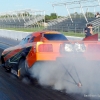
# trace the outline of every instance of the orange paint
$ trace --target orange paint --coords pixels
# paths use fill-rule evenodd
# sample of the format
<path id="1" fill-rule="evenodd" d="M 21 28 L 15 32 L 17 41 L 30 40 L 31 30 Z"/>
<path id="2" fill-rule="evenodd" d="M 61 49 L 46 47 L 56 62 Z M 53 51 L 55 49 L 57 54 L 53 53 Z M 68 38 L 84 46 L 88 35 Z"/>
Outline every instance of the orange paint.
<path id="1" fill-rule="evenodd" d="M 43 38 L 43 34 L 60 34 L 60 32 L 52 31 L 42 31 L 38 32 L 32 33 L 32 36 L 26 44 L 20 45 L 14 46 L 16 47 L 11 47 L 7 49 L 4 50 L 2 54 L 2 56 L 8 52 L 11 51 L 11 52 L 7 54 L 4 58 L 5 62 L 6 61 L 18 53 L 23 49 L 28 47 L 32 47 L 26 57 L 26 60 L 28 64 L 29 68 L 36 62 L 39 61 L 56 61 L 58 57 L 59 58 L 69 58 L 71 55 L 71 53 L 66 52 L 65 54 L 61 53 L 61 49 L 62 50 L 66 49 L 64 48 L 64 44 L 71 43 L 73 46 L 76 43 L 82 44 L 82 43 L 84 44 L 86 48 L 85 52 L 80 53 L 79 52 L 77 56 L 77 52 L 74 56 L 72 53 L 72 57 L 80 57 L 90 60 L 100 60 L 100 42 L 98 41 L 50 41 L 44 37 Z M 33 42 L 29 43 L 29 42 L 32 38 L 33 37 L 35 37 Z M 62 49 L 61 47 L 62 45 Z"/>

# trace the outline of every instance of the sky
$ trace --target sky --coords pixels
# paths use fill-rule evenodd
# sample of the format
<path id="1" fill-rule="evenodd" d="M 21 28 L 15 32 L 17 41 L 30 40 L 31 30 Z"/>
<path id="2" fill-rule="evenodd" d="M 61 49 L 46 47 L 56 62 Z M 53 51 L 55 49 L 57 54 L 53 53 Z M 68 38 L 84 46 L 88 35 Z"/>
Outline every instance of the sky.
<path id="1" fill-rule="evenodd" d="M 46 12 L 53 12 L 53 10 L 52 6 L 50 2 L 54 2 L 54 0 L 0 0 L 0 13 L 3 12 L 13 11 L 17 10 L 26 9 L 35 9 L 42 10 L 46 10 Z"/>
<path id="2" fill-rule="evenodd" d="M 46 14 L 51 14 L 49 13 L 55 12 L 52 6 L 52 3 L 58 1 L 56 2 L 61 2 L 65 1 L 69 2 L 69 0 L 4 0 L 0 0 L 0 13 L 12 11 L 22 10 L 25 9 L 34 9 L 32 10 L 36 9 L 41 10 L 45 10 Z M 57 13 L 58 13 L 62 15 L 66 14 L 65 15 L 68 13 L 65 6 L 58 6 L 56 7 L 55 8 Z M 75 12 L 80 11 L 80 9 L 78 8 L 74 9 L 69 10 Z M 92 5 L 95 3 L 88 2 L 90 3 L 85 3 L 85 5 Z M 74 7 L 75 5 L 76 4 L 72 5 L 69 7 Z M 86 9 L 88 8 L 84 8 L 84 11 L 88 10 Z M 93 7 L 92 9 L 89 10 L 94 11 Z M 96 7 L 96 10 L 99 10 L 100 8 L 97 9 Z M 74 1 L 78 1 L 76 0 L 74 0 Z M 72 0 L 70 0 L 71 2 Z"/>

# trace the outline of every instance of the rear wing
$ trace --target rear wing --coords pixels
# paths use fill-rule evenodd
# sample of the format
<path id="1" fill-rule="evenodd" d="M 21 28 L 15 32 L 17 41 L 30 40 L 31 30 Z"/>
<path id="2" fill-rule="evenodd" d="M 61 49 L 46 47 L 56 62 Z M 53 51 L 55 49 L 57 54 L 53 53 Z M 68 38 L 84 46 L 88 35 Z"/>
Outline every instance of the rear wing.
<path id="1" fill-rule="evenodd" d="M 84 38 L 83 41 L 98 41 L 98 34 L 94 34 L 94 35 Z"/>

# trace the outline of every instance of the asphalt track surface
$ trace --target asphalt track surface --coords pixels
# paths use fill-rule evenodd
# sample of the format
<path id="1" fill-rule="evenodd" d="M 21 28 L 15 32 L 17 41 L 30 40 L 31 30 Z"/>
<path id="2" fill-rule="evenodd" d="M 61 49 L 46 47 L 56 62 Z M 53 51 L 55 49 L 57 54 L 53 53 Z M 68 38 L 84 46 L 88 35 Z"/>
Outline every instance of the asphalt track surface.
<path id="1" fill-rule="evenodd" d="M 54 90 L 48 87 L 44 87 L 37 85 L 30 84 L 26 84 L 19 80 L 20 79 L 15 78 L 9 73 L 7 73 L 3 67 L 0 67 L 0 100 L 92 100 L 89 98 L 85 98 L 84 95 L 76 94 L 68 94 L 60 91 Z M 8 43 L 12 45 L 15 45 L 19 43 L 19 41 L 15 41 L 10 39 L 0 38 L 0 39 L 3 43 L 3 44 L 1 43 L 0 44 L 0 56 L 2 52 L 4 48 L 10 47 L 9 46 L 8 44 L 4 44 L 5 43 Z"/>

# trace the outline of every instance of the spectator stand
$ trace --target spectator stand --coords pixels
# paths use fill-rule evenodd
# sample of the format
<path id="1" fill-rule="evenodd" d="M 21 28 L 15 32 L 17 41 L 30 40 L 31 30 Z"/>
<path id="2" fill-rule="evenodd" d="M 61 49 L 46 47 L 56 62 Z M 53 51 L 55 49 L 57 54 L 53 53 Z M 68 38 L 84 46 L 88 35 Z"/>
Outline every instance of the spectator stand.
<path id="1" fill-rule="evenodd" d="M 27 27 L 36 25 L 39 26 L 42 22 L 42 25 L 45 20 L 45 11 L 39 10 L 25 9 L 26 10 L 12 11 L 5 13 L 0 13 L 0 27 L 4 27 L 2 28 L 7 27 Z M 39 20 L 39 24 L 38 22 Z"/>
<path id="2" fill-rule="evenodd" d="M 52 2 L 53 9 L 54 7 L 54 12 L 57 13 L 56 7 L 61 7 L 61 6 L 65 7 L 66 14 L 67 15 L 62 17 L 62 18 L 57 17 L 57 19 L 53 20 L 49 23 L 48 24 L 47 30 L 48 29 L 62 31 L 70 31 L 79 32 L 83 32 L 83 30 L 87 23 L 92 22 L 90 21 L 96 20 L 95 15 L 95 14 L 97 10 L 96 8 L 100 8 L 100 7 L 99 3 L 100 4 L 99 0 L 98 1 L 96 0 L 78 0 L 80 1 L 76 1 L 66 2 L 67 1 L 56 3 L 57 2 L 53 3 Z M 57 15 L 59 15 L 58 13 Z"/>

